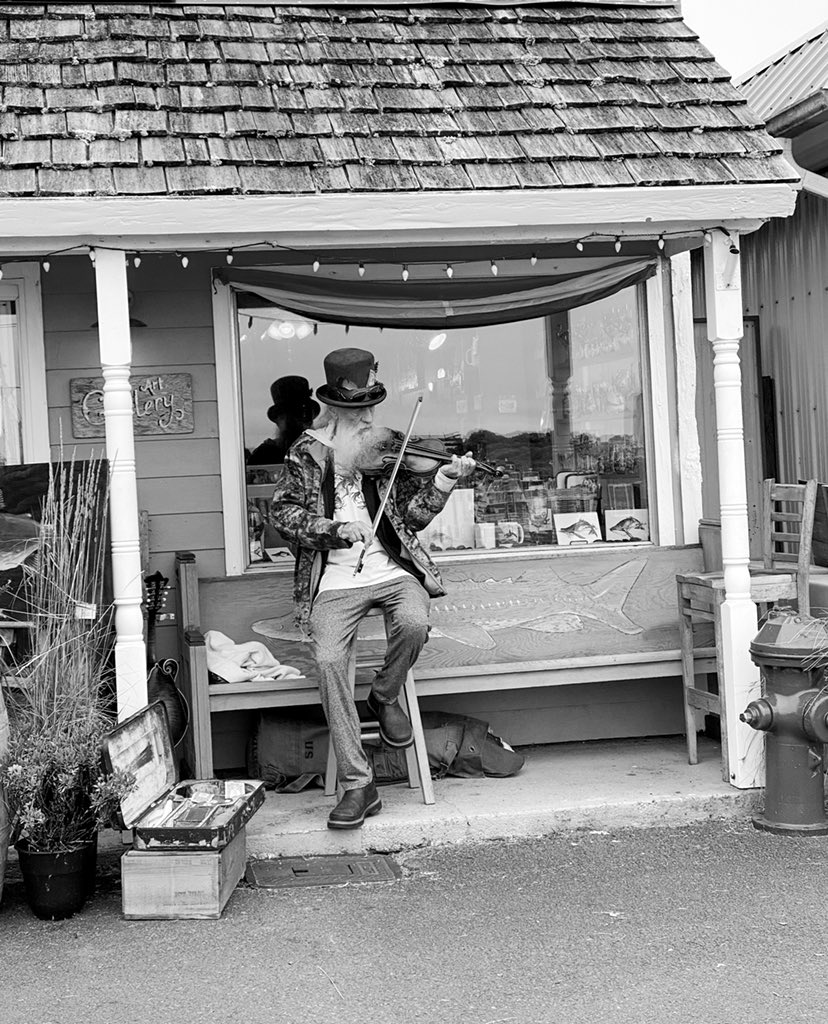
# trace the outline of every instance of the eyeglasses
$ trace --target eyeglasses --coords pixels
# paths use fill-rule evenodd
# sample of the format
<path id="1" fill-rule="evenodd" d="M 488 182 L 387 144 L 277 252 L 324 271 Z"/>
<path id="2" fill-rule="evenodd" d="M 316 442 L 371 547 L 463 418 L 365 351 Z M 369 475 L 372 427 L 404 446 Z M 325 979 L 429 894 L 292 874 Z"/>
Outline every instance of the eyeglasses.
<path id="1" fill-rule="evenodd" d="M 385 395 L 385 386 L 379 382 L 371 386 L 353 389 L 346 389 L 332 385 L 328 387 L 332 395 L 342 401 L 357 401 L 366 398 L 378 398 Z"/>

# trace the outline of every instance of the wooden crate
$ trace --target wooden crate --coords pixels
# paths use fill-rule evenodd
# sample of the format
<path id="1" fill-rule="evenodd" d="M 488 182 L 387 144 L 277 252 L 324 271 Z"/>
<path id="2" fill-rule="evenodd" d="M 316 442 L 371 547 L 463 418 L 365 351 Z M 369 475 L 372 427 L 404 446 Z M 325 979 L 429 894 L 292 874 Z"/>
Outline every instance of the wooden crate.
<path id="1" fill-rule="evenodd" d="M 243 827 L 225 848 L 213 851 L 195 852 L 157 850 L 131 850 L 122 856 L 122 908 L 125 919 L 218 919 L 246 869 L 246 831 Z"/>

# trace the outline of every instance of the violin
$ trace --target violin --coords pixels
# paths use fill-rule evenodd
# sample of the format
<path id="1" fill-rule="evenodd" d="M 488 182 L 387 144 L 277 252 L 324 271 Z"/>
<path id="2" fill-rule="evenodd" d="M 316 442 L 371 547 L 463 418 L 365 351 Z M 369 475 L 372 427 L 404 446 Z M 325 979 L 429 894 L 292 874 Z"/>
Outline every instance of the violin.
<path id="1" fill-rule="evenodd" d="M 406 446 L 402 463 L 410 473 L 416 476 L 425 477 L 432 475 L 441 465 L 451 463 L 453 455 L 440 438 L 412 437 Z M 363 460 L 365 464 L 359 467 L 366 475 L 379 474 L 395 463 L 405 436 L 401 432 L 385 427 L 374 428 L 371 441 L 366 447 Z M 475 459 L 477 470 L 496 477 L 502 476 L 504 470 L 484 462 Z"/>

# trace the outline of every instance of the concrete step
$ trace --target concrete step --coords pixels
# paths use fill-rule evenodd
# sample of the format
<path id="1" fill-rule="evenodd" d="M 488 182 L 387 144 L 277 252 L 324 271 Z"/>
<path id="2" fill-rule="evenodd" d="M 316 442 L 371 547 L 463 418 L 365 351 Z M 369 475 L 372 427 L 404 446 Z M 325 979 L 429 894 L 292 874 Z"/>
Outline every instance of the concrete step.
<path id="1" fill-rule="evenodd" d="M 533 837 L 576 829 L 612 830 L 617 828 L 678 825 L 709 818 L 748 817 L 761 803 L 761 790 L 738 791 L 722 780 L 718 744 L 699 738 L 699 765 L 688 765 L 684 737 L 593 742 L 523 748 L 528 761 L 518 776 L 505 779 L 445 779 L 435 781 L 436 804 L 424 806 L 418 790 L 409 789 L 406 783 L 380 787 L 384 810 L 354 831 L 327 830 L 326 818 L 335 801 L 316 788 L 297 795 L 269 793 L 265 803 L 248 825 L 248 857 L 301 856 L 342 853 L 389 852 L 421 846 Z"/>

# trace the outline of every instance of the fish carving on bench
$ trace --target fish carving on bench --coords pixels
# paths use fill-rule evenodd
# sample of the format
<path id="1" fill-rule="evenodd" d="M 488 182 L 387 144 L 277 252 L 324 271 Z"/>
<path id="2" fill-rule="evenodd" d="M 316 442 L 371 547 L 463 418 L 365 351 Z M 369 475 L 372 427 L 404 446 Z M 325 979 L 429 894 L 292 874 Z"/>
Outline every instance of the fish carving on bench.
<path id="1" fill-rule="evenodd" d="M 481 650 L 490 650 L 498 645 L 492 633 L 507 629 L 520 628 L 545 633 L 565 633 L 584 629 L 584 620 L 595 621 L 626 635 L 640 634 L 644 629 L 624 614 L 623 607 L 646 563 L 640 559 L 626 562 L 586 584 L 568 582 L 552 573 L 540 580 L 509 577 L 504 579 L 466 580 L 449 584 L 449 594 L 431 602 L 431 637 L 440 637 Z M 254 632 L 272 639 L 299 642 L 306 640 L 294 626 L 292 613 L 278 618 L 258 620 L 251 625 Z M 379 615 L 365 620 L 359 634 L 360 641 L 378 641 L 385 638 L 384 621 Z"/>

